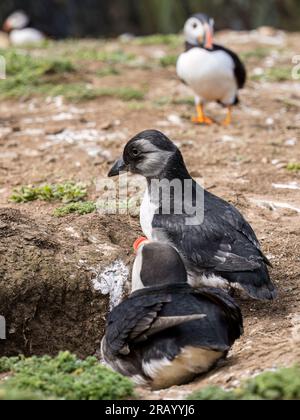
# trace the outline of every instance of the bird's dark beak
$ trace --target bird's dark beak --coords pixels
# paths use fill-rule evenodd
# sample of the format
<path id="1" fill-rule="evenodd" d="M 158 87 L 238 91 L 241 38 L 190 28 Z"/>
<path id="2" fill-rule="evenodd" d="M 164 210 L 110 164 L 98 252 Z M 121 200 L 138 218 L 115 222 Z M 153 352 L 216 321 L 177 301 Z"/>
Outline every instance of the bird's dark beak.
<path id="1" fill-rule="evenodd" d="M 124 158 L 121 158 L 114 164 L 108 175 L 108 177 L 114 177 L 120 175 L 122 171 L 123 172 L 127 171 L 127 167 L 123 159 Z"/>

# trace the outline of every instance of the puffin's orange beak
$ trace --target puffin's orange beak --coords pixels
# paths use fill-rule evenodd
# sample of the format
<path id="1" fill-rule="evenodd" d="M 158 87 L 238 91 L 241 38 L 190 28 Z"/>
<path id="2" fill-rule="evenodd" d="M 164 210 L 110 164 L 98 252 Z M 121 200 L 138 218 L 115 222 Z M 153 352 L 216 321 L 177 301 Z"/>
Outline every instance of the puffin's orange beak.
<path id="1" fill-rule="evenodd" d="M 141 237 L 139 238 L 135 241 L 135 242 L 133 246 L 135 252 L 137 253 L 137 252 L 141 245 L 145 243 L 145 242 L 149 242 L 147 238 L 145 237 Z"/>
<path id="2" fill-rule="evenodd" d="M 205 23 L 205 34 L 206 32 L 205 41 L 205 48 L 211 50 L 213 49 L 213 30 L 212 26 L 207 23 L 206 25 Z"/>
<path id="3" fill-rule="evenodd" d="M 10 24 L 9 21 L 5 21 L 4 25 L 3 26 L 3 31 L 9 33 L 11 30 L 12 29 Z"/>

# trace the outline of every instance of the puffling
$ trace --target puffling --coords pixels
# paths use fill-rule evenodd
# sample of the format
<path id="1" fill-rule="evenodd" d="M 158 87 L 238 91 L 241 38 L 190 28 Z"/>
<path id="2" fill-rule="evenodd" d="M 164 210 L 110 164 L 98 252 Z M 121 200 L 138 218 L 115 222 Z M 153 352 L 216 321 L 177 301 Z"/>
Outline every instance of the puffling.
<path id="1" fill-rule="evenodd" d="M 239 211 L 229 203 L 205 190 L 193 180 L 186 167 L 181 153 L 174 143 L 162 133 L 156 130 L 148 130 L 139 134 L 129 141 L 124 150 L 122 158 L 118 160 L 110 171 L 109 176 L 116 176 L 125 171 L 144 176 L 147 180 L 147 189 L 141 206 L 140 215 L 141 226 L 145 235 L 151 240 L 170 244 L 176 248 L 185 262 L 189 276 L 189 283 L 196 287 L 205 286 L 222 288 L 228 290 L 232 289 L 244 292 L 253 299 L 262 300 L 273 300 L 277 295 L 275 287 L 270 278 L 268 268 L 271 264 L 263 253 L 257 237 L 252 228 Z"/>
<path id="2" fill-rule="evenodd" d="M 186 47 L 185 52 L 180 55 L 177 64 L 177 73 L 180 79 L 194 90 L 197 115 L 192 121 L 199 124 L 212 124 L 214 121 L 205 115 L 204 108 L 205 103 L 215 101 L 228 108 L 227 116 L 223 124 L 226 126 L 230 125 L 232 120 L 231 114 L 233 105 L 239 104 L 238 90 L 243 88 L 246 82 L 247 76 L 246 70 L 244 65 L 238 56 L 232 51 L 213 42 L 214 28 L 214 20 L 203 14 L 196 14 L 188 19 L 184 28 L 184 34 L 186 42 Z"/>
<path id="3" fill-rule="evenodd" d="M 45 35 L 42 32 L 35 28 L 29 27 L 30 19 L 28 15 L 24 11 L 20 10 L 11 14 L 5 21 L 3 26 L 3 30 L 9 34 L 10 43 L 14 46 L 23 46 L 29 44 L 34 44 L 39 43 L 46 39 Z"/>
<path id="4" fill-rule="evenodd" d="M 219 290 L 211 289 L 194 290 L 188 284 L 185 266 L 176 250 L 170 245 L 143 240 L 136 244 L 137 256 L 134 264 L 132 278 L 132 294 L 110 313 L 108 318 L 106 332 L 101 346 L 104 360 L 116 371 L 131 378 L 139 385 L 147 385 L 156 390 L 163 389 L 190 382 L 198 375 L 208 372 L 221 359 L 225 358 L 232 345 L 243 334 L 243 324 L 241 311 L 231 298 Z"/>

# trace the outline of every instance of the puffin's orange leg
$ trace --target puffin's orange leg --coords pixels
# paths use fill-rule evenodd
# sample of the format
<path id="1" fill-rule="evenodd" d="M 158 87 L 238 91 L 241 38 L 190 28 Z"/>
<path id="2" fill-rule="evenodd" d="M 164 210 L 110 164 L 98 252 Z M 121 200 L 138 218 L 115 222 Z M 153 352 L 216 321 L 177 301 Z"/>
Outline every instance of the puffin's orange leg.
<path id="1" fill-rule="evenodd" d="M 222 124 L 226 127 L 230 126 L 232 122 L 232 108 L 230 105 L 227 110 L 227 115 L 225 119 Z"/>
<path id="2" fill-rule="evenodd" d="M 205 125 L 211 125 L 215 122 L 213 120 L 206 116 L 204 112 L 203 105 L 199 105 L 201 104 L 197 105 L 197 117 L 193 117 L 192 120 L 193 123 Z"/>

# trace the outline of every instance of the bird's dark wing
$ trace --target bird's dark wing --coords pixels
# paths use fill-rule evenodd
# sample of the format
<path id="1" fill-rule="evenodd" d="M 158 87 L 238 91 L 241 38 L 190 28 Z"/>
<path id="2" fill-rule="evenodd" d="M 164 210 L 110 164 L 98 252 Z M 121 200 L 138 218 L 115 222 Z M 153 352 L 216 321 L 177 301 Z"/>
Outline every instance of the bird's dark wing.
<path id="1" fill-rule="evenodd" d="M 233 59 L 235 67 L 234 68 L 235 75 L 239 89 L 241 89 L 245 86 L 247 78 L 247 73 L 246 69 L 244 65 L 240 59 L 237 54 L 232 51 L 231 50 L 219 45 L 215 44 L 214 45 L 214 51 L 223 51 L 227 53 Z"/>
<path id="2" fill-rule="evenodd" d="M 234 300 L 226 293 L 219 289 L 209 288 L 202 288 L 193 292 L 197 295 L 203 297 L 212 302 L 224 312 L 228 326 L 230 345 L 231 345 L 238 339 L 242 336 L 244 332 L 243 323 L 243 318 L 241 310 Z"/>
<path id="3" fill-rule="evenodd" d="M 203 315 L 196 314 L 194 315 L 162 317 L 160 314 L 164 306 L 172 301 L 172 293 L 169 291 L 162 291 L 151 294 L 142 291 L 142 293 L 134 294 L 125 301 L 115 308 L 109 316 L 107 324 L 106 341 L 113 355 L 126 355 L 130 354 L 130 346 L 147 340 L 151 336 L 168 329 L 191 321 L 202 319 Z"/>

